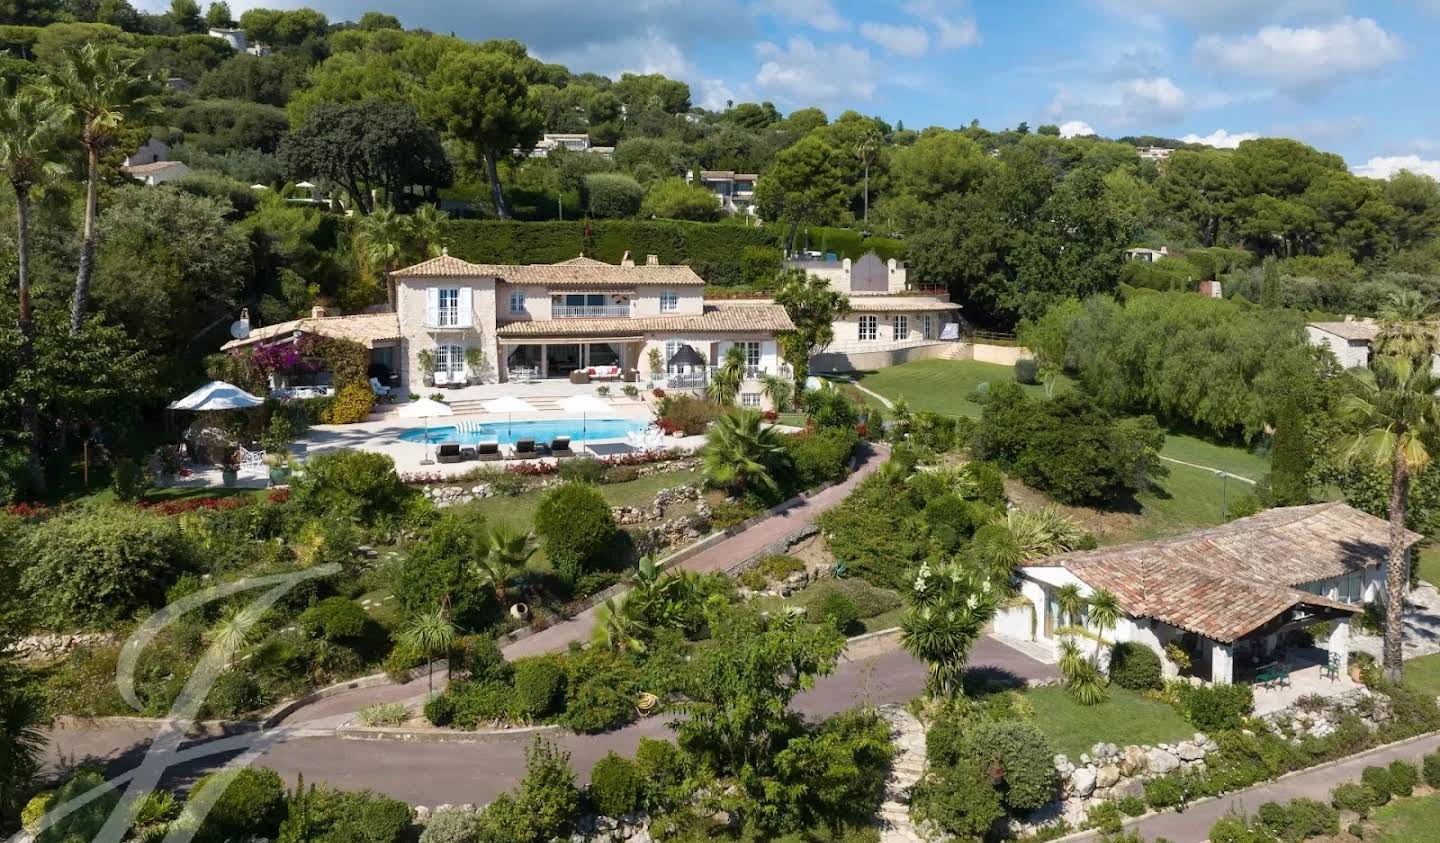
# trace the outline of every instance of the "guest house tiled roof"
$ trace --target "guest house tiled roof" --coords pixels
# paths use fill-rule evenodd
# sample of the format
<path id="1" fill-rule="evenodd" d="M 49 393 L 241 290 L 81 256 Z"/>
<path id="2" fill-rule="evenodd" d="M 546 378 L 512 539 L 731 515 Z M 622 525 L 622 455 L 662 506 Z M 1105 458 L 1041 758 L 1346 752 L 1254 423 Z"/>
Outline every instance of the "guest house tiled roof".
<path id="1" fill-rule="evenodd" d="M 1389 524 L 1340 502 L 1273 509 L 1220 526 L 1165 539 L 1060 555 L 1026 562 L 1026 568 L 1064 568 L 1092 588 L 1113 591 L 1127 615 L 1147 617 L 1229 644 L 1296 605 L 1354 609 L 1350 606 L 1299 590 L 1297 586 L 1379 566 L 1386 558 Z M 1423 537 L 1406 531 L 1407 547 Z"/>
<path id="2" fill-rule="evenodd" d="M 703 314 L 628 318 L 575 318 L 511 322 L 496 330 L 500 339 L 580 337 L 666 333 L 768 333 L 793 330 L 794 326 L 783 307 L 772 304 L 705 305 Z"/>
<path id="3" fill-rule="evenodd" d="M 366 313 L 349 315 L 313 317 L 291 320 L 253 329 L 247 337 L 227 342 L 222 348 L 230 349 L 287 336 L 297 331 L 335 339 L 352 340 L 368 346 L 377 341 L 397 340 L 401 337 L 396 313 Z"/>
<path id="4" fill-rule="evenodd" d="M 958 310 L 960 306 L 946 299 L 923 296 L 879 295 L 862 294 L 850 294 L 849 303 L 852 311 L 863 312 L 917 312 L 934 311 L 938 312 Z"/>
<path id="5" fill-rule="evenodd" d="M 446 254 L 396 271 L 391 276 L 399 278 L 453 277 L 492 277 L 511 284 L 523 285 L 530 284 L 559 288 L 628 288 L 640 286 L 701 286 L 704 282 L 690 267 L 682 265 L 615 265 L 582 256 L 553 264 L 507 265 L 475 264 Z"/>
<path id="6" fill-rule="evenodd" d="M 1312 322 L 1307 325 L 1347 340 L 1368 342 L 1373 340 L 1378 332 L 1378 326 L 1375 322 L 1363 321 L 1334 321 L 1330 322 Z"/>

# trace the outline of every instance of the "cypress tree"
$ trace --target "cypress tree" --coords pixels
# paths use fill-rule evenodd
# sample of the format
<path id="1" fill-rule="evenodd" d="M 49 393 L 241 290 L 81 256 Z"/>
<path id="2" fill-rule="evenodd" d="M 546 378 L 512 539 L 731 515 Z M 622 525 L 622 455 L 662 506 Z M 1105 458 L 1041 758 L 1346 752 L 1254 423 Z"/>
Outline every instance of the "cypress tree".
<path id="1" fill-rule="evenodd" d="M 1265 258 L 1262 264 L 1262 283 L 1260 295 L 1260 305 L 1266 309 L 1279 309 L 1282 305 L 1282 281 L 1277 262 L 1273 255 Z"/>
<path id="2" fill-rule="evenodd" d="M 1279 408 L 1273 440 L 1271 472 L 1269 478 L 1269 502 L 1276 506 L 1287 506 L 1310 503 L 1308 475 L 1313 457 L 1312 445 L 1306 429 L 1305 418 L 1295 400 L 1291 398 L 1283 402 Z"/>

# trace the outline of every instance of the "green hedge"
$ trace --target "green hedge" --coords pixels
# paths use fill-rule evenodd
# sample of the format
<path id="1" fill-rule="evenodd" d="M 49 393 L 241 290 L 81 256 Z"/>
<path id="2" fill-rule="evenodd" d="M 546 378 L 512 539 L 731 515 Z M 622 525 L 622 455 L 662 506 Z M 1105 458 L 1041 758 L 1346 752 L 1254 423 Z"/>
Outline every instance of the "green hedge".
<path id="1" fill-rule="evenodd" d="M 452 220 L 446 224 L 444 239 L 452 255 L 472 262 L 508 264 L 552 263 L 576 257 L 583 251 L 589 257 L 617 264 L 627 250 L 640 263 L 649 254 L 656 254 L 663 264 L 688 264 L 709 283 L 730 286 L 742 283 L 741 258 L 746 246 L 779 247 L 781 232 L 775 229 L 674 221 L 590 220 L 591 237 L 585 238 L 585 221 L 524 222 L 493 220 Z"/>
<path id="2" fill-rule="evenodd" d="M 836 253 L 840 258 L 858 259 L 872 250 L 883 260 L 894 258 L 903 260 L 905 255 L 905 243 L 899 240 L 877 236 L 864 237 L 856 230 L 829 227 L 811 226 L 797 233 L 797 249 L 804 248 L 815 251 Z M 783 238 L 784 226 L 767 226 Z"/>

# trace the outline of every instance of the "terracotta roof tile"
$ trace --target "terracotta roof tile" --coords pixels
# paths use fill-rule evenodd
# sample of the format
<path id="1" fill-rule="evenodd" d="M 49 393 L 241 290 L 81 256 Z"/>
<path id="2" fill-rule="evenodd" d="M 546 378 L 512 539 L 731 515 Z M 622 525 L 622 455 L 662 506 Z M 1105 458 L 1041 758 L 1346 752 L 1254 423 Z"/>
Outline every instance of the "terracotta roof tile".
<path id="1" fill-rule="evenodd" d="M 638 286 L 701 286 L 704 282 L 690 267 L 682 265 L 622 266 L 607 263 L 582 256 L 553 264 L 507 265 L 473 264 L 447 254 L 392 273 L 393 277 L 491 277 L 513 284 L 534 284 L 555 287 L 598 287 L 626 288 Z"/>
<path id="2" fill-rule="evenodd" d="M 400 334 L 397 317 L 394 313 L 367 313 L 340 316 L 310 317 L 282 322 L 253 329 L 246 338 L 228 342 L 221 348 L 228 349 L 240 347 L 291 334 L 296 331 L 337 339 L 348 339 L 368 345 L 376 341 L 400 339 Z"/>
<path id="3" fill-rule="evenodd" d="M 1331 322 L 1312 322 L 1307 325 L 1348 340 L 1369 342 L 1373 340 L 1378 333 L 1378 325 L 1372 322 L 1358 321 L 1333 321 Z"/>
<path id="4" fill-rule="evenodd" d="M 782 306 L 771 304 L 737 304 L 733 305 L 706 305 L 703 315 L 616 318 L 535 320 L 514 322 L 502 326 L 496 331 L 499 338 L 580 337 L 602 335 L 666 332 L 720 333 L 771 332 L 794 330 L 794 326 Z"/>
<path id="5" fill-rule="evenodd" d="M 884 311 L 906 312 L 935 311 L 952 311 L 959 310 L 961 306 L 946 299 L 922 296 L 876 295 L 850 295 L 849 302 L 851 310 L 861 312 Z"/>
<path id="6" fill-rule="evenodd" d="M 1166 539 L 1058 555 L 1028 562 L 1025 567 L 1062 567 L 1093 588 L 1113 591 L 1128 615 L 1153 618 L 1222 642 L 1231 642 L 1298 604 L 1354 610 L 1349 606 L 1302 591 L 1295 587 L 1377 566 L 1385 560 L 1388 543 L 1388 523 L 1340 502 L 1306 506 L 1277 508 L 1224 525 Z M 1422 538 L 1418 533 L 1406 532 L 1407 547 Z"/>

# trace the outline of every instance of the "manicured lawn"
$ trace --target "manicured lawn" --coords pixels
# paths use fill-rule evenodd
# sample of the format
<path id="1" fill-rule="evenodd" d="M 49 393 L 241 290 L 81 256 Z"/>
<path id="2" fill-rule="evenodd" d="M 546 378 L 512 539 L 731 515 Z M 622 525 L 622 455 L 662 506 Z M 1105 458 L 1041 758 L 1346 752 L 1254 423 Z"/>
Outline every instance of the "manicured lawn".
<path id="1" fill-rule="evenodd" d="M 1131 538 L 1140 539 L 1169 534 L 1200 526 L 1213 526 L 1224 522 L 1225 507 L 1252 491 L 1249 485 L 1235 479 L 1218 476 L 1210 471 L 1166 462 L 1168 474 L 1157 482 L 1156 487 L 1136 495 L 1145 525 Z"/>
<path id="2" fill-rule="evenodd" d="M 859 380 L 864 386 L 892 400 L 903 397 L 913 411 L 925 410 L 946 415 L 980 416 L 981 407 L 969 399 L 977 386 L 984 382 L 996 384 L 1014 382 L 1013 367 L 979 362 L 930 359 L 890 367 L 863 375 Z M 1068 378 L 1061 377 L 1055 386 L 1056 391 L 1069 388 L 1071 383 Z M 1038 395 L 1044 395 L 1044 386 L 1024 386 L 1025 391 Z"/>
<path id="3" fill-rule="evenodd" d="M 602 485 L 598 487 L 602 495 L 611 506 L 648 506 L 660 490 L 699 482 L 700 472 L 692 470 L 659 473 L 630 482 Z M 487 523 L 504 525 L 514 529 L 527 531 L 532 528 L 535 514 L 544 491 L 533 491 L 521 495 L 489 498 L 464 505 L 468 511 L 484 516 Z"/>
<path id="4" fill-rule="evenodd" d="M 1427 843 L 1436 839 L 1436 829 L 1440 822 L 1440 797 L 1432 795 L 1397 799 L 1377 810 L 1371 821 L 1380 834 L 1374 839 L 1384 843 Z"/>
<path id="5" fill-rule="evenodd" d="M 1243 447 L 1218 444 L 1188 434 L 1168 433 L 1161 451 L 1162 455 L 1185 462 L 1216 468 L 1253 480 L 1260 480 L 1269 470 L 1269 459 Z"/>
<path id="6" fill-rule="evenodd" d="M 1440 695 L 1440 653 L 1406 660 L 1404 664 L 1404 684 L 1433 696 Z"/>
<path id="7" fill-rule="evenodd" d="M 1416 564 L 1416 573 L 1419 578 L 1440 588 L 1440 546 L 1426 546 L 1421 548 Z"/>
<path id="8" fill-rule="evenodd" d="M 1097 706 L 1082 706 L 1074 702 L 1064 688 L 1056 686 L 1032 689 L 1024 694 L 1035 710 L 1034 722 L 1051 740 L 1057 753 L 1067 754 L 1074 761 L 1098 742 L 1110 742 L 1121 746 L 1129 744 L 1154 744 L 1173 741 L 1193 735 L 1197 730 L 1168 705 L 1146 699 L 1135 693 L 1112 685 L 1108 690 L 1109 700 Z"/>

